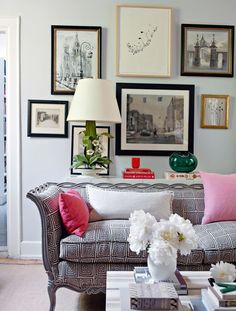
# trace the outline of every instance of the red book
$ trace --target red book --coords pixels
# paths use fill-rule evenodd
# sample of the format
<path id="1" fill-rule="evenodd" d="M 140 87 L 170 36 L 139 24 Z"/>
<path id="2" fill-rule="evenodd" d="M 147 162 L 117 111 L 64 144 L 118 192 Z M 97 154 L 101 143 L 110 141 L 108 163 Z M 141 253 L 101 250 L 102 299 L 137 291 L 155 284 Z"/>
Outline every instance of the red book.
<path id="1" fill-rule="evenodd" d="M 126 167 L 125 172 L 136 172 L 134 173 L 139 172 L 152 172 L 151 169 L 147 168 L 127 168 Z"/>
<path id="2" fill-rule="evenodd" d="M 139 173 L 123 172 L 123 178 L 126 179 L 155 179 L 155 175 L 154 172 Z"/>

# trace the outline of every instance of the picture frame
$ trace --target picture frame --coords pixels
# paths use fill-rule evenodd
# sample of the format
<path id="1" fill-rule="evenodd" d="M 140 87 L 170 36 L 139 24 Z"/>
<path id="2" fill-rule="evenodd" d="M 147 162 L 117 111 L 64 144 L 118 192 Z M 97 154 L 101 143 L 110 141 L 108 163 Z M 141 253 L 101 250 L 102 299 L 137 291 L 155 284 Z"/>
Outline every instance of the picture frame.
<path id="1" fill-rule="evenodd" d="M 194 140 L 194 85 L 170 84 L 147 84 L 125 83 L 116 83 L 116 90 L 117 99 L 121 114 L 122 123 L 116 125 L 116 155 L 128 155 L 167 156 L 176 151 L 193 152 Z"/>
<path id="2" fill-rule="evenodd" d="M 79 125 L 72 125 L 71 149 L 71 165 L 72 167 L 73 161 L 73 157 L 78 154 L 82 154 L 84 149 L 82 145 L 82 139 L 79 134 L 85 130 L 85 126 Z M 102 155 L 109 157 L 110 155 L 110 140 L 107 136 L 103 136 L 103 141 L 102 141 L 104 149 Z M 108 132 L 106 133 L 110 134 L 110 127 L 108 126 L 96 126 L 96 130 L 98 134 L 101 133 Z M 84 167 L 83 167 L 76 169 L 71 167 L 71 173 L 73 175 L 81 175 L 82 170 L 84 170 Z M 106 168 L 102 168 L 102 171 L 98 174 L 101 175 L 109 175 L 109 164 L 106 170 Z"/>
<path id="3" fill-rule="evenodd" d="M 119 5 L 117 8 L 117 51 L 116 76 L 123 76 L 150 77 L 171 77 L 171 37 L 172 31 L 171 27 L 172 9 L 167 7 L 137 6 Z"/>
<path id="4" fill-rule="evenodd" d="M 228 127 L 229 113 L 229 106 L 230 96 L 228 95 L 222 95 L 214 94 L 216 95 L 208 94 L 202 94 L 201 97 L 201 128 L 222 129 L 227 129 Z"/>
<path id="5" fill-rule="evenodd" d="M 226 25 L 215 25 L 193 24 L 181 24 L 181 76 L 202 76 L 225 77 L 233 77 L 234 73 L 234 26 Z"/>
<path id="6" fill-rule="evenodd" d="M 51 25 L 51 42 L 52 46 L 51 51 L 51 94 L 74 94 L 78 81 L 84 78 L 101 78 L 101 48 L 102 28 L 99 26 L 67 26 Z"/>
<path id="7" fill-rule="evenodd" d="M 66 119 L 68 112 L 68 101 L 50 100 L 36 100 L 30 99 L 32 100 L 28 100 L 28 137 L 49 137 L 64 138 L 68 137 L 68 123 Z"/>

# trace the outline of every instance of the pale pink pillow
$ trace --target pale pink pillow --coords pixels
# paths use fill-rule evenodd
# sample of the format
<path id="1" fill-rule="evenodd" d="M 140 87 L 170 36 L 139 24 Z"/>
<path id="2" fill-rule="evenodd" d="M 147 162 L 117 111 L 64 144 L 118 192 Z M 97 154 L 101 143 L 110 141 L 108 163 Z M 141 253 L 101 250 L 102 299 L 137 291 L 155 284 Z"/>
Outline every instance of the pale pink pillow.
<path id="1" fill-rule="evenodd" d="M 80 236 L 82 236 L 86 230 L 88 226 L 89 215 L 89 211 L 87 205 L 84 200 L 78 192 L 72 189 L 65 193 L 60 193 L 59 198 L 59 207 L 61 215 L 62 221 L 66 230 L 69 234 L 74 234 Z"/>
<path id="2" fill-rule="evenodd" d="M 205 204 L 204 216 L 201 222 L 204 224 L 212 222 L 232 220 L 236 220 L 236 174 L 225 175 L 213 173 L 200 172 L 201 178 L 204 186 Z"/>

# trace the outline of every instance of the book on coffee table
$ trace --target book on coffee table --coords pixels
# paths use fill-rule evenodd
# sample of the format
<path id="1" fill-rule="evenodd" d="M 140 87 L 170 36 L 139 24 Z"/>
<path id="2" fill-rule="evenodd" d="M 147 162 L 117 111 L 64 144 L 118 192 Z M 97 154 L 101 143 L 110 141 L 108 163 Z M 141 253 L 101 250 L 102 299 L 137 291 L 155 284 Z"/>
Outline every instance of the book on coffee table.
<path id="1" fill-rule="evenodd" d="M 187 284 L 183 277 L 178 269 L 176 269 L 175 273 L 167 280 L 163 281 L 166 282 L 168 282 L 173 284 L 176 290 L 179 295 L 187 295 L 188 293 Z M 153 282 L 153 281 L 149 272 L 148 267 L 144 266 L 142 267 L 135 267 L 134 270 L 134 274 L 135 282 L 138 283 L 146 283 Z"/>

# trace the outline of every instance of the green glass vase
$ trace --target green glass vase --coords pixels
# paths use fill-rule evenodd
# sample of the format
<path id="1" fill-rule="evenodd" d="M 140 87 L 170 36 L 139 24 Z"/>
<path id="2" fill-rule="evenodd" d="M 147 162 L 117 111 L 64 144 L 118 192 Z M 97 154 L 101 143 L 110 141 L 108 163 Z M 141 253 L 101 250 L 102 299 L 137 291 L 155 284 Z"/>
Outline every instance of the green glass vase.
<path id="1" fill-rule="evenodd" d="M 182 172 L 187 173 L 191 172 L 195 170 L 198 164 L 198 161 L 195 155 L 189 152 L 173 152 L 169 158 L 169 164 L 172 170 L 173 170 L 176 172 Z"/>

